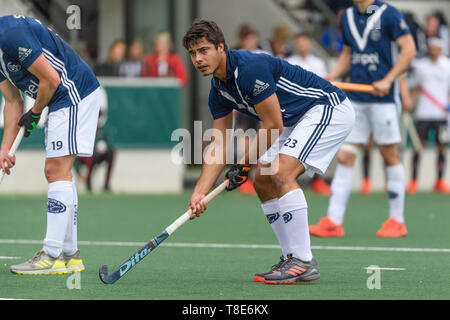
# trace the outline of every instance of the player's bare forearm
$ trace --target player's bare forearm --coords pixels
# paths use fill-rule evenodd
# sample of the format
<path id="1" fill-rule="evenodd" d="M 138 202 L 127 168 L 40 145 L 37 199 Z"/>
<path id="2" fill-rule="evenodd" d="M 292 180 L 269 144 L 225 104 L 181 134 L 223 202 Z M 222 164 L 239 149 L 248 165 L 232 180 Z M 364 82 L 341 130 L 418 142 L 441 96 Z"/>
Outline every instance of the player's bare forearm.
<path id="1" fill-rule="evenodd" d="M 32 111 L 37 114 L 41 114 L 43 110 L 48 104 L 51 100 L 55 93 L 58 87 L 48 81 L 40 81 L 39 86 L 39 87 L 34 105 L 33 104 Z"/>
<path id="2" fill-rule="evenodd" d="M 386 75 L 384 79 L 388 80 L 392 83 L 401 75 L 407 70 L 411 62 L 416 55 L 416 49 L 415 44 L 413 38 L 409 33 L 398 38 L 396 42 L 400 50 L 399 56 L 397 62 L 393 67 Z"/>
<path id="3" fill-rule="evenodd" d="M 255 138 L 251 141 L 247 150 L 244 157 L 237 163 L 245 165 L 250 165 L 255 164 L 256 160 L 262 156 L 271 146 L 281 133 L 280 128 L 275 126 L 267 126 L 264 122 L 259 129 Z"/>
<path id="4" fill-rule="evenodd" d="M 227 129 L 232 129 L 232 112 L 226 116 L 222 118 L 214 120 L 213 127 L 221 138 L 217 136 L 213 136 L 211 144 L 207 147 L 208 149 L 203 160 L 202 172 L 198 181 L 195 187 L 189 203 L 188 208 L 193 210 L 194 215 L 190 216 L 193 218 L 200 215 L 206 208 L 206 203 L 202 202 L 202 200 L 206 195 L 220 175 L 226 165 L 227 153 L 227 147 L 226 149 L 227 142 L 226 135 Z"/>
<path id="5" fill-rule="evenodd" d="M 263 155 L 265 151 L 269 148 L 283 130 L 283 124 L 281 108 L 276 94 L 274 92 L 273 94 L 261 102 L 255 105 L 255 109 L 262 122 L 260 129 L 259 129 L 255 139 L 251 142 L 243 159 L 238 163 L 248 165 L 254 164 L 255 156 L 258 158 Z"/>
<path id="6" fill-rule="evenodd" d="M 334 68 L 326 77 L 325 75 L 325 79 L 332 81 L 333 81 L 344 76 L 350 71 L 351 67 L 351 51 L 350 47 L 345 45 L 339 57 L 335 67 Z"/>

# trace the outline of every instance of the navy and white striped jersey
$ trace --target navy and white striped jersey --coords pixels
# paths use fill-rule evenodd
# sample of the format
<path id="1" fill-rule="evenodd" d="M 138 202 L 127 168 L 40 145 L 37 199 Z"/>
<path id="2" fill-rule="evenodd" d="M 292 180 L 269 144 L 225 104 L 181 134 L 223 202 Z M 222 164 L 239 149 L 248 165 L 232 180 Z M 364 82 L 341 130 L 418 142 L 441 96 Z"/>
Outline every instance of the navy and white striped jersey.
<path id="1" fill-rule="evenodd" d="M 346 99 L 345 94 L 339 89 L 326 80 L 313 73 L 275 57 L 261 53 L 253 53 L 242 50 L 228 50 L 227 55 L 227 74 L 225 83 L 214 77 L 211 81 L 211 88 L 209 98 L 209 107 L 214 119 L 222 118 L 227 115 L 234 109 L 258 119 L 254 106 L 266 99 L 275 92 L 280 104 L 284 125 L 288 127 L 294 125 L 308 110 L 317 105 L 323 105 L 336 106 Z"/>
<path id="2" fill-rule="evenodd" d="M 344 13 L 342 17 L 342 27 L 344 43 L 351 48 L 351 61 L 350 82 L 357 83 L 370 84 L 385 77 L 385 76 L 395 64 L 398 56 L 398 48 L 395 41 L 401 36 L 410 33 L 410 31 L 402 15 L 397 9 L 379 0 L 375 0 L 364 13 L 360 13 L 356 6 L 349 7 Z M 369 93 L 353 92 L 348 92 L 348 96 L 352 101 L 367 102 L 399 102 L 399 91 L 398 84 L 394 83 L 388 95 L 380 98 Z"/>
<path id="3" fill-rule="evenodd" d="M 65 41 L 54 32 L 35 19 L 18 15 L 0 16 L 0 83 L 6 79 L 29 96 L 35 99 L 38 91 L 39 80 L 27 70 L 42 53 L 61 77 L 61 83 L 48 105 L 50 112 L 65 107 L 76 105 L 85 97 L 99 87 L 98 81 L 90 68 Z"/>

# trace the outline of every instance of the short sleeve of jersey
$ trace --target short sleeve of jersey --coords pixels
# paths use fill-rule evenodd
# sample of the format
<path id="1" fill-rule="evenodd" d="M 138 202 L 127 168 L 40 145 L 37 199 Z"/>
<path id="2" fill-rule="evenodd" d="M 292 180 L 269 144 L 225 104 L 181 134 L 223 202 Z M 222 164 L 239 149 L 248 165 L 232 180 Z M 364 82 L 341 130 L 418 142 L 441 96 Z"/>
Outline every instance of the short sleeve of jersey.
<path id="1" fill-rule="evenodd" d="M 0 82 L 3 82 L 6 78 L 0 71 Z"/>
<path id="2" fill-rule="evenodd" d="M 253 61 L 250 64 L 246 65 L 244 69 L 240 71 L 238 78 L 238 85 L 242 95 L 245 99 L 250 97 L 252 105 L 255 105 L 263 101 L 276 92 L 276 86 L 273 74 L 270 70 L 270 65 L 262 56 L 261 58 Z"/>
<path id="3" fill-rule="evenodd" d="M 42 54 L 42 47 L 39 41 L 29 27 L 25 23 L 20 26 L 18 26 L 9 30 L 4 35 L 4 43 L 6 44 L 4 50 L 9 56 L 19 61 L 22 66 L 28 69 L 34 61 Z"/>
<path id="4" fill-rule="evenodd" d="M 394 7 L 389 7 L 389 9 L 387 13 L 387 18 L 388 28 L 389 28 L 392 39 L 395 40 L 401 36 L 405 34 L 411 33 L 409 28 L 403 16 L 399 10 Z"/>
<path id="5" fill-rule="evenodd" d="M 233 108 L 228 106 L 228 107 L 224 105 L 223 104 L 219 99 L 217 95 L 218 95 L 218 91 L 215 87 L 211 87 L 208 103 L 212 116 L 214 120 L 219 119 L 226 116 L 230 113 L 232 112 Z"/>
<path id="6" fill-rule="evenodd" d="M 350 43 L 348 38 L 347 37 L 347 26 L 347 10 L 345 10 L 342 15 L 341 18 L 341 29 L 343 41 L 344 45 L 349 46 L 350 46 Z"/>

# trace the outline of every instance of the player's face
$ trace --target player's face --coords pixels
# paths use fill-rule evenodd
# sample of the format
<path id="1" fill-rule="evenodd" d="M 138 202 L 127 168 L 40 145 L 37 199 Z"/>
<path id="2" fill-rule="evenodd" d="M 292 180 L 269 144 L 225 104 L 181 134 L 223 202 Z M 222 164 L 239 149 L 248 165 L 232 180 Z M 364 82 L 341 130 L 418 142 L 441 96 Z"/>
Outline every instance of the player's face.
<path id="1" fill-rule="evenodd" d="M 204 38 L 201 38 L 193 45 L 188 49 L 191 59 L 191 60 L 196 69 L 200 71 L 204 77 L 213 74 L 218 68 L 220 64 L 221 60 L 221 53 L 223 53 L 223 44 L 219 44 L 218 48 L 215 47 L 213 43 L 211 43 Z"/>

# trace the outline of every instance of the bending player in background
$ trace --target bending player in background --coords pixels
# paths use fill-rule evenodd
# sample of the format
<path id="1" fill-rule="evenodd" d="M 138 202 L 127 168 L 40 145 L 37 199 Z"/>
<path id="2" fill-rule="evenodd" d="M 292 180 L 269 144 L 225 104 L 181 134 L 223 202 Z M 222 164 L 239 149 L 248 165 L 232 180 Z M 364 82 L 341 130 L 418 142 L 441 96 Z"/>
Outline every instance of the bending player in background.
<path id="1" fill-rule="evenodd" d="M 450 187 L 443 178 L 445 163 L 445 152 L 448 141 L 447 120 L 449 110 L 445 108 L 449 104 L 450 84 L 450 60 L 441 52 L 445 44 L 440 38 L 430 38 L 428 41 L 428 56 L 417 61 L 413 64 L 414 78 L 416 86 L 413 91 L 413 98 L 416 103 L 415 116 L 418 133 L 423 145 L 428 138 L 431 131 L 434 131 L 438 154 L 437 161 L 437 179 L 433 189 L 435 192 L 450 193 Z M 411 194 L 417 193 L 418 186 L 417 179 L 420 154 L 416 151 L 413 156 L 412 173 L 412 179 L 408 187 L 407 192 Z"/>
<path id="2" fill-rule="evenodd" d="M 349 92 L 349 97 L 355 107 L 357 123 L 338 154 L 338 163 L 331 186 L 332 192 L 326 217 L 322 218 L 317 225 L 310 226 L 310 233 L 316 236 L 327 237 L 344 237 L 343 221 L 348 200 L 352 189 L 355 159 L 360 146 L 367 144 L 371 135 L 378 146 L 386 167 L 387 187 L 389 198 L 389 218 L 377 232 L 378 237 L 396 237 L 405 236 L 407 232 L 404 222 L 404 199 L 405 191 L 404 170 L 398 156 L 398 145 L 401 140 L 399 120 L 400 118 L 398 84 L 396 80 L 408 67 L 415 55 L 415 44 L 407 25 L 399 11 L 395 8 L 378 0 L 354 0 L 354 6 L 348 8 L 342 16 L 342 25 L 345 45 L 336 66 L 326 78 L 333 80 L 343 76 L 350 70 L 350 82 L 372 84 L 376 90 L 372 93 Z M 395 58 L 397 47 L 400 51 L 397 61 Z"/>
<path id="3" fill-rule="evenodd" d="M 188 206 L 193 212 L 192 218 L 198 217 L 206 208 L 206 203 L 202 200 L 218 178 L 225 167 L 227 158 L 226 131 L 232 129 L 232 111 L 237 110 L 262 121 L 255 140 L 248 149 L 243 160 L 231 167 L 226 176 L 229 181 L 228 191 L 237 188 L 247 180 L 252 165 L 252 155 L 258 156 L 260 164 L 256 170 L 254 185 L 263 211 L 281 246 L 282 254 L 280 261 L 267 272 L 256 274 L 253 280 L 273 284 L 285 284 L 319 279 L 318 264 L 312 255 L 308 230 L 307 203 L 303 192 L 297 182 L 297 178 L 305 172 L 310 175 L 317 173 L 323 174 L 337 151 L 354 124 L 354 110 L 344 93 L 327 81 L 297 66 L 266 54 L 258 54 L 237 50 L 228 50 L 222 32 L 214 22 L 206 20 L 195 20 L 183 39 L 183 46 L 188 50 L 194 67 L 204 76 L 212 75 L 209 99 L 209 107 L 213 117 L 213 127 L 218 132 L 209 147 L 208 153 L 216 157 L 204 162 L 201 175 L 196 185 Z"/>
<path id="4" fill-rule="evenodd" d="M 327 73 L 327 67 L 325 62 L 321 58 L 314 56 L 311 52 L 311 40 L 309 34 L 305 33 L 301 33 L 294 36 L 294 46 L 297 53 L 285 59 L 290 63 L 294 65 L 298 65 L 307 70 L 316 74 L 321 77 L 324 77 Z M 318 175 L 314 175 L 311 181 L 310 186 L 311 190 L 318 193 L 328 196 L 332 193 L 330 187 L 326 181 Z"/>
<path id="5" fill-rule="evenodd" d="M 1 146 L 0 159 L 1 168 L 8 174 L 15 163 L 15 157 L 9 157 L 8 153 L 21 126 L 25 128 L 25 138 L 30 135 L 39 121 L 43 110 L 47 105 L 49 109 L 45 133 L 46 156 L 45 165 L 45 176 L 49 184 L 47 207 L 47 228 L 42 250 L 38 251 L 30 260 L 10 267 L 11 272 L 18 274 L 60 274 L 84 270 L 77 244 L 77 193 L 71 170 L 76 155 L 85 156 L 92 155 L 99 109 L 99 83 L 91 70 L 85 62 L 81 60 L 74 50 L 55 33 L 35 19 L 16 15 L 0 17 L 0 89 L 5 99 L 4 118 L 4 132 Z M 19 89 L 35 100 L 34 106 L 23 115 L 23 102 Z"/>

